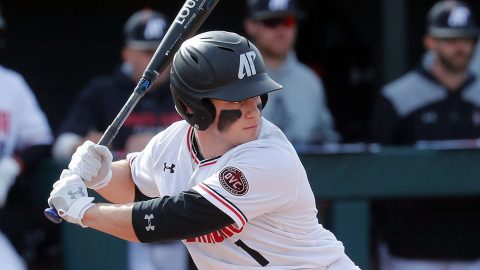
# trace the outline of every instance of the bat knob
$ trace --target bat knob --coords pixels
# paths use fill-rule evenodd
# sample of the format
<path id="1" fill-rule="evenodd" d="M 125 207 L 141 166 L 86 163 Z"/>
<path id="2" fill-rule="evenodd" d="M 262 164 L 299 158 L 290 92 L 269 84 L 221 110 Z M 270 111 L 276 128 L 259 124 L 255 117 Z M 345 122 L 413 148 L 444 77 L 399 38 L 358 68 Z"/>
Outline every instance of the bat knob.
<path id="1" fill-rule="evenodd" d="M 44 214 L 46 217 L 48 219 L 54 223 L 58 224 L 62 222 L 62 219 L 58 214 L 56 210 L 57 209 L 52 208 L 48 208 L 44 210 Z"/>

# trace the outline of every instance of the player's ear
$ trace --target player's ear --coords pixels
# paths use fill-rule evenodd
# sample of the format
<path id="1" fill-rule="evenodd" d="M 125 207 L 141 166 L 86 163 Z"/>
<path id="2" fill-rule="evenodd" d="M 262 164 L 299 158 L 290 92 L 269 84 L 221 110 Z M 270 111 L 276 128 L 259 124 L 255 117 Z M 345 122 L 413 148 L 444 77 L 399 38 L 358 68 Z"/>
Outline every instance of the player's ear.
<path id="1" fill-rule="evenodd" d="M 246 18 L 245 20 L 244 18 L 244 27 L 245 31 L 249 36 L 254 37 L 255 37 L 257 31 L 256 30 L 258 26 L 256 25 L 257 23 L 250 19 Z"/>
<path id="2" fill-rule="evenodd" d="M 434 38 L 428 35 L 425 35 L 423 39 L 423 43 L 425 48 L 428 50 L 432 50 L 434 49 L 434 45 L 435 41 Z"/>
<path id="3" fill-rule="evenodd" d="M 128 61 L 131 57 L 131 52 L 127 47 L 123 47 L 121 53 L 121 57 L 123 62 L 130 62 Z"/>

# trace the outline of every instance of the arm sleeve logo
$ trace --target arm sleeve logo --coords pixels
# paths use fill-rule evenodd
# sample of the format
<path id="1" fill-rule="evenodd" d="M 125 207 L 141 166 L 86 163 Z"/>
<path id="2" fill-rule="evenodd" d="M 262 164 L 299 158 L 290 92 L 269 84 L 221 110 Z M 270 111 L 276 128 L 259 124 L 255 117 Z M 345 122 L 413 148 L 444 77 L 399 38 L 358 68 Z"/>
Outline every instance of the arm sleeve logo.
<path id="1" fill-rule="evenodd" d="M 221 171 L 219 175 L 219 179 L 220 183 L 225 190 L 232 194 L 236 196 L 242 196 L 247 193 L 249 188 L 247 180 L 243 173 L 238 169 L 234 167 L 226 167 Z"/>

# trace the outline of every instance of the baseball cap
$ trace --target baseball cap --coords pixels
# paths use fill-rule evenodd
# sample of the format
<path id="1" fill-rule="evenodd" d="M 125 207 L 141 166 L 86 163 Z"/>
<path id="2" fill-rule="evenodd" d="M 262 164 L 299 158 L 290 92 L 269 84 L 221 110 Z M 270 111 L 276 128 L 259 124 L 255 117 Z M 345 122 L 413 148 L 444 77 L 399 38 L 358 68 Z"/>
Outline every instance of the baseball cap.
<path id="1" fill-rule="evenodd" d="M 441 1 L 434 5 L 430 10 L 427 17 L 427 32 L 430 36 L 438 38 L 477 38 L 479 34 L 479 29 L 474 17 L 472 10 L 467 4 L 459 1 L 449 0 Z"/>
<path id="2" fill-rule="evenodd" d="M 267 19 L 283 17 L 292 16 L 298 19 L 301 19 L 305 17 L 305 13 L 298 8 L 296 1 L 292 0 L 248 0 L 247 5 L 248 13 L 248 17 L 254 20 L 263 20 Z"/>
<path id="3" fill-rule="evenodd" d="M 168 28 L 168 24 L 166 17 L 159 12 L 147 9 L 135 12 L 133 15 L 132 14 L 125 24 L 124 29 L 125 40 L 126 46 L 134 49 L 145 50 L 151 50 L 157 48 L 164 36 Z"/>

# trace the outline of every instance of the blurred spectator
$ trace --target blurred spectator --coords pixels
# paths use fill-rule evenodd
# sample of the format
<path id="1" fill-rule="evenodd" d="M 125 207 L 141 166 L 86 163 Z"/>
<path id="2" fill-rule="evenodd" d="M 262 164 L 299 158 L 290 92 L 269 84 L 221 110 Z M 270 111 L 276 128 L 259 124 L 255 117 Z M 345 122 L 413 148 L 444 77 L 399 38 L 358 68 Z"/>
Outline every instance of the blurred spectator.
<path id="1" fill-rule="evenodd" d="M 35 164 L 43 158 L 48 156 L 53 138 L 51 132 L 47 119 L 37 102 L 34 94 L 22 76 L 17 73 L 0 65 L 0 208 L 5 206 L 10 188 L 13 186 L 18 176 L 28 170 L 31 170 Z M 4 234 L 0 231 L 0 268 L 9 270 L 26 269 L 27 265 L 24 259 L 20 256 Z M 0 42 L 2 49 L 5 43 L 3 38 L 5 29 L 5 20 L 0 16 L 0 30 L 2 37 Z M 7 223 L 15 222 L 2 212 L 1 222 L 3 228 Z M 29 198 L 23 198 L 22 200 L 25 204 Z"/>
<path id="2" fill-rule="evenodd" d="M 77 147 L 87 140 L 98 141 L 103 133 L 121 109 L 137 84 L 169 25 L 164 16 L 157 12 L 150 10 L 144 10 L 133 14 L 124 26 L 125 44 L 122 50 L 122 65 L 109 75 L 96 77 L 82 90 L 71 110 L 61 125 L 58 137 L 54 145 L 53 153 L 56 158 L 69 159 Z M 153 135 L 164 129 L 168 125 L 180 119 L 174 108 L 170 95 L 168 77 L 169 73 L 167 69 L 157 79 L 154 84 L 131 113 L 112 143 L 112 150 L 120 157 L 124 157 L 127 152 L 140 151 Z"/>
<path id="3" fill-rule="evenodd" d="M 477 76 L 479 76 L 480 74 L 480 44 L 478 41 L 475 50 L 474 55 L 471 62 L 470 67 L 471 71 Z"/>
<path id="4" fill-rule="evenodd" d="M 131 94 L 168 28 L 169 24 L 164 15 L 153 10 L 145 9 L 135 13 L 129 18 L 124 27 L 125 45 L 122 51 L 122 65 L 110 75 L 94 78 L 82 91 L 62 125 L 53 149 L 54 158 L 69 159 L 76 148 L 86 140 L 97 142 L 103 133 L 119 112 Z M 169 88 L 169 71 L 168 69 L 157 77 L 157 79 L 129 116 L 113 141 L 111 147 L 117 158 L 123 158 L 128 152 L 141 151 L 153 136 L 180 118 L 174 107 Z M 128 258 L 130 270 L 167 269 L 187 269 L 188 263 L 188 253 L 180 240 L 175 242 L 154 244 L 128 243 Z"/>
<path id="5" fill-rule="evenodd" d="M 298 21 L 304 17 L 304 13 L 298 8 L 294 0 L 248 0 L 248 13 L 244 23 L 244 28 L 262 54 L 269 74 L 275 80 L 284 86 L 284 90 L 275 92 L 269 95 L 270 106 L 266 107 L 263 112 L 264 117 L 278 126 L 293 144 L 326 143 L 338 142 L 339 137 L 333 126 L 333 120 L 327 106 L 326 99 L 322 82 L 316 74 L 305 65 L 299 62 L 295 53 L 294 48 L 298 29 Z"/>
<path id="6" fill-rule="evenodd" d="M 441 1 L 434 5 L 428 13 L 427 22 L 427 33 L 424 38 L 424 45 L 428 51 L 419 67 L 383 88 L 375 108 L 372 123 L 371 138 L 383 144 L 411 144 L 423 140 L 467 139 L 480 137 L 480 82 L 468 69 L 479 31 L 470 7 L 460 1 Z M 380 247 L 380 269 L 396 270 L 435 269 L 480 269 L 480 235 L 478 231 L 480 220 L 478 213 L 480 206 L 480 198 L 453 198 L 416 198 L 385 201 L 378 201 L 373 204 L 375 223 L 383 243 Z"/>

